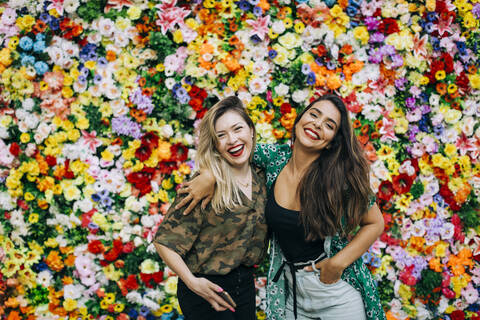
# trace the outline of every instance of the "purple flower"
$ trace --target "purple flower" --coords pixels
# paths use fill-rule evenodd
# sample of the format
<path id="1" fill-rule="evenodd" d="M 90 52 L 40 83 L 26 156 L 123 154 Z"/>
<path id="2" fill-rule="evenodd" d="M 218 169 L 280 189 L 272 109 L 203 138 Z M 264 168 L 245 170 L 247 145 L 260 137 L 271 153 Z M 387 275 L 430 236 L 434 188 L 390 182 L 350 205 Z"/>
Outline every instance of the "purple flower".
<path id="1" fill-rule="evenodd" d="M 376 19 L 378 18 L 372 17 L 366 17 L 364 21 L 365 25 L 366 25 L 368 30 L 376 30 L 378 27 L 380 23 L 381 22 Z"/>
<path id="2" fill-rule="evenodd" d="M 262 8 L 261 8 L 257 6 L 256 5 L 253 9 L 253 14 L 258 17 L 262 15 L 262 12 L 263 14 Z"/>
<path id="3" fill-rule="evenodd" d="M 420 107 L 422 112 L 422 114 L 427 114 L 431 112 L 431 107 L 428 105 L 425 104 Z"/>
<path id="4" fill-rule="evenodd" d="M 111 122 L 112 126 L 112 131 L 120 135 L 125 135 L 130 136 L 137 139 L 140 139 L 142 135 L 141 129 L 141 125 L 140 124 L 125 116 L 120 116 L 122 117 L 113 118 Z"/>
<path id="5" fill-rule="evenodd" d="M 382 63 L 383 56 L 380 50 L 376 50 L 376 51 L 372 48 L 369 53 L 369 61 L 370 63 L 379 64 L 381 61 Z"/>
<path id="6" fill-rule="evenodd" d="M 476 15 L 477 19 L 480 19 L 480 3 L 476 3 L 478 4 L 475 4 L 472 10 L 472 13 Z"/>
<path id="7" fill-rule="evenodd" d="M 335 65 L 332 61 L 328 61 L 326 64 L 327 69 L 331 70 L 335 69 Z"/>
<path id="8" fill-rule="evenodd" d="M 370 37 L 369 42 L 372 43 L 380 43 L 384 41 L 385 37 L 382 33 L 378 32 L 374 32 Z"/>
<path id="9" fill-rule="evenodd" d="M 381 55 L 382 54 L 384 56 L 391 56 L 395 54 L 396 53 L 395 48 L 394 46 L 390 45 L 385 45 L 380 48 Z"/>
<path id="10" fill-rule="evenodd" d="M 395 83 L 395 87 L 401 91 L 404 91 L 405 89 L 405 85 L 407 81 L 407 79 L 405 78 L 400 78 L 396 79 L 394 83 Z"/>
<path id="11" fill-rule="evenodd" d="M 100 83 L 102 79 L 101 75 L 97 74 L 95 75 L 93 80 L 94 84 L 98 84 Z"/>
<path id="12" fill-rule="evenodd" d="M 302 63 L 301 71 L 303 74 L 308 75 L 311 71 L 311 69 L 309 65 L 305 63 L 303 65 Z"/>
<path id="13" fill-rule="evenodd" d="M 406 106 L 409 108 L 414 108 L 415 106 L 416 99 L 413 97 L 408 97 L 405 102 L 406 102 Z"/>
<path id="14" fill-rule="evenodd" d="M 402 66 L 403 64 L 403 60 L 402 56 L 398 54 L 393 54 L 395 55 L 391 55 L 392 63 L 392 67 L 394 68 L 398 68 Z"/>

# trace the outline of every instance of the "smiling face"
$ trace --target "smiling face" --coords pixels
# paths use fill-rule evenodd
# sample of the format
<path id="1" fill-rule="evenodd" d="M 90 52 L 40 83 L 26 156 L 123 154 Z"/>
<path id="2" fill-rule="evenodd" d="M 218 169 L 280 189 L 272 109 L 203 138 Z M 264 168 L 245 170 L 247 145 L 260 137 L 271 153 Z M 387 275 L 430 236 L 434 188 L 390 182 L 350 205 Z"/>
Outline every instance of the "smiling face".
<path id="1" fill-rule="evenodd" d="M 248 164 L 253 144 L 253 136 L 254 132 L 252 128 L 250 128 L 243 118 L 236 111 L 228 111 L 219 117 L 215 123 L 215 130 L 217 138 L 217 143 L 216 147 L 221 156 L 227 160 L 233 167 L 241 167 Z"/>
<path id="2" fill-rule="evenodd" d="M 296 143 L 308 148 L 312 148 L 319 151 L 327 147 L 336 135 L 340 126 L 341 120 L 341 114 L 334 104 L 328 100 L 321 100 L 309 108 L 302 116 L 295 127 L 295 134 L 296 138 L 294 143 Z"/>

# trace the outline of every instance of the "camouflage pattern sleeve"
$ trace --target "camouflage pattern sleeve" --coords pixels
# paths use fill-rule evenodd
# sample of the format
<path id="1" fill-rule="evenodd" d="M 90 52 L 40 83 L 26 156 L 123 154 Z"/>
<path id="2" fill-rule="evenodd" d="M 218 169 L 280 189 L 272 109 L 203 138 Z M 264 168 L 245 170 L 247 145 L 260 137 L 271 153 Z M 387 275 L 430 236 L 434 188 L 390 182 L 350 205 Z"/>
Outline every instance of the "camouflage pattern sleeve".
<path id="1" fill-rule="evenodd" d="M 199 205 L 188 215 L 183 215 L 184 208 L 181 208 L 175 211 L 175 206 L 184 197 L 177 197 L 165 216 L 157 231 L 154 239 L 154 243 L 161 244 L 169 248 L 177 253 L 184 258 L 187 252 L 189 252 L 199 235 L 202 228 L 203 220 L 203 216 Z"/>

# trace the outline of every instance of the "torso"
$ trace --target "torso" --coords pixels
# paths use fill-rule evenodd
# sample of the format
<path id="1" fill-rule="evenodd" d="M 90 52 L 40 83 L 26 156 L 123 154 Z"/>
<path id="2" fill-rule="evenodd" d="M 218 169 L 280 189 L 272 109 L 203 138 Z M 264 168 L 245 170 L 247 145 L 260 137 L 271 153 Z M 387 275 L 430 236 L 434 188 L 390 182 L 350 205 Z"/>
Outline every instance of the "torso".
<path id="1" fill-rule="evenodd" d="M 275 198 L 278 204 L 282 207 L 289 210 L 300 211 L 300 200 L 297 191 L 297 189 L 300 181 L 301 180 L 291 175 L 288 169 L 288 163 L 281 171 L 276 180 L 274 191 Z"/>

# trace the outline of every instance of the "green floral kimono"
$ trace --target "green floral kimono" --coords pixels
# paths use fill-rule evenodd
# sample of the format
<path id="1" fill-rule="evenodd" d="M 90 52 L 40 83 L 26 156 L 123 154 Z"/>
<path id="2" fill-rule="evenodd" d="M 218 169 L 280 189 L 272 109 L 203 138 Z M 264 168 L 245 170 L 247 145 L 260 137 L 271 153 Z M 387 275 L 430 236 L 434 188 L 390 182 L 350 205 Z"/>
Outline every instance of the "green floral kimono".
<path id="1" fill-rule="evenodd" d="M 370 272 L 363 262 L 360 258 L 345 269 L 342 275 L 342 279 L 351 285 L 361 293 L 366 311 L 367 320 L 379 320 L 386 319 L 384 311 L 381 305 L 376 286 Z M 267 279 L 267 319 L 272 320 L 279 320 L 286 319 L 285 314 L 285 300 L 286 296 L 284 279 L 281 276 L 277 283 L 272 281 L 273 277 L 277 272 L 284 258 L 274 237 L 271 242 L 270 255 L 270 266 Z M 280 172 L 287 163 L 291 156 L 291 149 L 289 145 L 269 144 L 257 144 L 254 156 L 254 161 L 256 165 L 266 170 L 267 184 L 268 191 Z M 331 257 L 341 250 L 348 244 L 348 240 L 337 236 L 327 237 L 324 242 L 324 250 L 328 257 Z M 374 199 L 371 199 L 370 206 L 374 204 Z"/>

